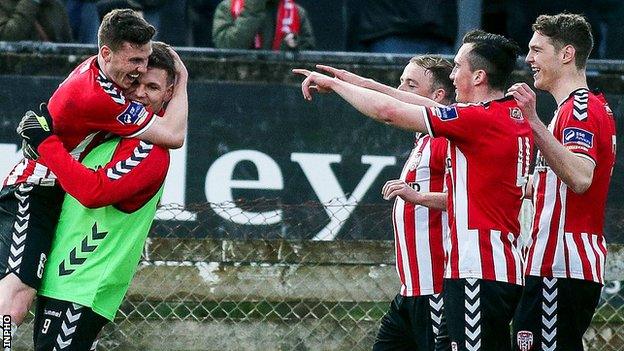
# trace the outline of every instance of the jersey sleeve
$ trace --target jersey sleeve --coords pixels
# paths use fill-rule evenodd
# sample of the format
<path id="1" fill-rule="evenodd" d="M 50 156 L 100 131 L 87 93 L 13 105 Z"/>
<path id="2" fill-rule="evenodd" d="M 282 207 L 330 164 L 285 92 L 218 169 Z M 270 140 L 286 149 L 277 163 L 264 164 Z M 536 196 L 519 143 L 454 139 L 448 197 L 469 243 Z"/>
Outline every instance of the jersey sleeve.
<path id="1" fill-rule="evenodd" d="M 64 148 L 58 136 L 50 136 L 38 147 L 41 157 L 50 170 L 55 174 L 62 188 L 86 207 L 93 208 L 114 205 L 124 211 L 131 212 L 141 207 L 159 190 L 167 173 L 169 161 L 169 155 L 167 150 L 136 139 L 128 140 L 122 140 L 118 146 L 110 162 L 103 167 L 96 170 L 89 169 L 74 159 Z"/>
<path id="2" fill-rule="evenodd" d="M 456 104 L 451 106 L 441 107 L 433 107 L 425 108 L 426 114 L 426 123 L 431 137 L 444 137 L 451 141 L 459 143 L 475 138 L 473 131 L 479 131 L 486 127 L 484 123 L 486 113 L 484 105 L 474 105 Z"/>
<path id="3" fill-rule="evenodd" d="M 589 104 L 586 114 L 580 114 L 576 112 L 573 106 L 568 105 L 569 108 L 565 109 L 560 117 L 559 133 L 558 138 L 564 147 L 577 155 L 585 158 L 596 164 L 598 159 L 598 144 L 600 129 L 600 121 L 605 118 L 599 114 L 605 114 L 604 109 L 596 104 Z"/>

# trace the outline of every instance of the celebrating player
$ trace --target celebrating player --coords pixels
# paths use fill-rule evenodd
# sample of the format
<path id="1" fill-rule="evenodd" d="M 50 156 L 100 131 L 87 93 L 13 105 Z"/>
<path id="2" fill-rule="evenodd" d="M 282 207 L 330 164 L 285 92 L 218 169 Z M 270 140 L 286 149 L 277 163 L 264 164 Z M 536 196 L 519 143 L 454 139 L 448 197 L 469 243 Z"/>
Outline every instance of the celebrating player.
<path id="1" fill-rule="evenodd" d="M 26 116 L 20 128 L 25 130 L 38 124 L 39 119 L 44 119 L 74 158 L 79 159 L 102 139 L 98 131 L 105 131 L 126 137 L 137 137 L 168 147 L 178 147 L 182 145 L 186 132 L 188 105 L 186 88 L 187 82 L 186 75 L 176 81 L 171 100 L 164 118 L 157 118 L 140 103 L 129 100 L 123 94 L 146 69 L 155 29 L 132 10 L 115 10 L 105 17 L 99 29 L 99 50 L 97 55 L 80 64 L 57 89 L 50 99 L 48 105 L 49 113 L 44 109 L 41 116 L 31 113 Z M 22 322 L 39 286 L 63 199 L 63 191 L 57 184 L 56 177 L 45 162 L 25 158 L 8 174 L 0 194 L 0 314 L 12 316 L 12 331 Z M 37 148 L 45 133 L 33 133 L 23 151 L 32 158 L 37 158 Z"/>
<path id="2" fill-rule="evenodd" d="M 383 197 L 388 200 L 395 199 L 393 210 L 393 226 L 395 239 L 396 267 L 401 283 L 401 288 L 383 319 L 373 350 L 435 350 L 444 350 L 450 348 L 445 333 L 440 333 L 443 321 L 443 303 L 441 295 L 445 260 L 444 238 L 448 233 L 448 226 L 444 188 L 445 163 L 448 141 L 443 138 L 432 138 L 428 135 L 417 133 L 413 149 L 402 170 L 400 178 L 386 182 L 382 190 Z M 417 56 L 412 58 L 403 71 L 400 84 L 396 89 L 347 71 L 323 65 L 316 66 L 346 82 L 383 93 L 408 103 L 426 101 L 423 97 L 440 104 L 449 105 L 453 99 L 453 84 L 449 77 L 452 70 L 452 64 L 443 58 L 432 56 Z M 309 71 L 296 71 L 308 75 Z M 422 98 L 413 98 L 414 93 Z M 427 206 L 437 207 L 430 210 Z"/>
<path id="3" fill-rule="evenodd" d="M 94 349 L 97 335 L 106 323 L 113 320 L 138 264 L 145 241 L 154 216 L 169 163 L 169 155 L 166 149 L 135 138 L 123 139 L 116 137 L 105 142 L 88 153 L 80 164 L 68 154 L 58 136 L 53 135 L 44 139 L 38 148 L 41 158 L 56 175 L 61 187 L 67 191 L 39 292 L 34 327 L 35 350 L 83 350 Z M 140 102 L 148 109 L 161 112 L 165 102 L 171 99 L 175 77 L 174 60 L 163 43 L 154 43 L 147 72 L 143 73 L 125 94 L 127 98 Z"/>
<path id="4" fill-rule="evenodd" d="M 552 16 L 542 15 L 535 21 L 526 61 L 534 72 L 535 88 L 548 91 L 556 100 L 558 108 L 547 129 L 537 116 L 535 93 L 525 84 L 516 84 L 508 90 L 517 100 L 533 131 L 539 151 L 533 177 L 534 185 L 533 198 L 535 210 L 531 243 L 527 260 L 525 287 L 513 325 L 516 350 L 583 350 L 582 337 L 589 325 L 598 302 L 603 282 L 607 248 L 603 230 L 606 199 L 615 159 L 616 134 L 614 116 L 603 95 L 588 91 L 585 68 L 593 43 L 590 25 L 584 17 L 574 14 L 560 14 Z"/>
<path id="5" fill-rule="evenodd" d="M 388 200 L 395 199 L 393 210 L 393 224 L 395 240 L 396 267 L 401 283 L 401 289 L 390 305 L 390 309 L 382 319 L 373 350 L 448 350 L 450 346 L 443 323 L 443 300 L 441 296 L 444 272 L 445 249 L 444 241 L 449 232 L 444 190 L 444 180 L 448 142 L 445 138 L 432 138 L 426 134 L 417 133 L 414 148 L 404 166 L 399 179 L 389 180 L 382 189 L 383 198 Z M 412 58 L 404 70 L 398 90 L 420 95 L 444 105 L 450 105 L 453 100 L 453 85 L 449 77 L 452 70 L 452 63 L 439 57 L 420 56 Z M 426 207 L 432 199 L 427 199 L 428 195 L 439 196 L 438 208 L 431 208 Z"/>
<path id="6" fill-rule="evenodd" d="M 463 43 L 455 58 L 455 65 L 451 77 L 456 88 L 457 101 L 465 103 L 447 107 L 439 105 L 427 107 L 406 103 L 385 95 L 315 72 L 310 74 L 302 83 L 302 91 L 305 99 L 312 100 L 312 90 L 335 92 L 365 115 L 398 128 L 430 133 L 432 137 L 442 136 L 449 140 L 450 185 L 448 191 L 448 205 L 451 245 L 444 279 L 444 304 L 452 350 L 509 350 L 511 345 L 510 334 L 508 327 L 520 297 L 523 281 L 521 256 L 518 240 L 520 229 L 518 217 L 525 188 L 533 142 L 530 128 L 513 98 L 503 96 L 507 81 L 514 68 L 518 47 L 502 36 L 472 30 L 463 39 Z"/>

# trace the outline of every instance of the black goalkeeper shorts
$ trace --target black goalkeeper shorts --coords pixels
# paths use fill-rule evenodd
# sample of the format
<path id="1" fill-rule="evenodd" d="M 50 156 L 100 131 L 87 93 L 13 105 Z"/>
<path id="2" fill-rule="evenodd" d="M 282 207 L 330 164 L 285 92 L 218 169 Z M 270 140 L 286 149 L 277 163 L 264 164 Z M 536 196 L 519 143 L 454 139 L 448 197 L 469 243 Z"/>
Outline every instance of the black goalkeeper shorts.
<path id="1" fill-rule="evenodd" d="M 58 221 L 64 197 L 64 193 L 59 186 L 43 186 L 23 183 L 14 185 L 4 186 L 0 191 L 0 280 L 10 273 L 15 274 L 23 283 L 35 289 L 39 288 L 44 268 Z"/>

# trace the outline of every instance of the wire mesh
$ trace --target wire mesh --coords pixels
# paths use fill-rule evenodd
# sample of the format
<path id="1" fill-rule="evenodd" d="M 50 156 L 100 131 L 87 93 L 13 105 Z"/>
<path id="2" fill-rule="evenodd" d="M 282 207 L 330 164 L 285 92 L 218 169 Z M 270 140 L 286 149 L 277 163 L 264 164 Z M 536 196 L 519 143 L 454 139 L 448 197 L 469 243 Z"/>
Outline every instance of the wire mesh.
<path id="1" fill-rule="evenodd" d="M 97 350 L 367 350 L 371 348 L 381 319 L 400 286 L 394 267 L 394 254 L 390 218 L 390 207 L 386 204 L 356 204 L 338 200 L 327 203 L 284 204 L 277 200 L 261 200 L 219 204 L 203 204 L 184 207 L 175 205 L 161 206 L 131 286 L 114 321 L 103 329 Z M 605 285 L 597 312 L 584 340 L 587 350 L 624 350 L 624 294 L 620 281 L 610 281 Z M 32 350 L 32 312 L 14 340 L 14 350 Z M 529 206 L 523 213 L 523 231 L 528 231 Z"/>

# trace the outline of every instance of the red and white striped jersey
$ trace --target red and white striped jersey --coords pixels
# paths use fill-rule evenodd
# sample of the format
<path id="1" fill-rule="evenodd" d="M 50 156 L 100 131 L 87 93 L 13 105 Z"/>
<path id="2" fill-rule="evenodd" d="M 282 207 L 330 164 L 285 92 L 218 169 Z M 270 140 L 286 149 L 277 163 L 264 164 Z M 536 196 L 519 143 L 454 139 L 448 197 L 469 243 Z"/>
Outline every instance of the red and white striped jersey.
<path id="1" fill-rule="evenodd" d="M 432 209 L 405 201 L 397 196 L 393 209 L 393 222 L 395 241 L 396 267 L 401 283 L 400 294 L 408 297 L 435 294 L 442 292 L 445 257 L 445 249 L 444 242 L 448 232 L 447 212 L 443 211 Z M 411 185 L 420 192 L 444 192 L 445 161 L 448 141 L 443 138 L 431 138 L 428 134 L 416 139 L 415 146 L 403 168 L 400 179 Z"/>
<path id="2" fill-rule="evenodd" d="M 602 94 L 591 93 L 586 89 L 577 89 L 559 107 L 549 127 L 556 139 L 578 156 L 586 158 L 595 164 L 592 183 L 584 194 L 576 194 L 565 185 L 546 163 L 542 155 L 538 153 L 534 176 L 534 205 L 535 211 L 532 232 L 532 240 L 527 260 L 526 274 L 535 276 L 579 279 L 603 283 L 605 261 L 607 250 L 603 231 L 606 201 L 611 176 L 615 161 L 616 135 L 613 114 Z"/>
<path id="3" fill-rule="evenodd" d="M 134 137 L 147 129 L 153 120 L 153 113 L 145 108 L 142 104 L 126 99 L 118 86 L 104 75 L 97 62 L 97 56 L 93 56 L 77 66 L 67 78 L 61 83 L 48 102 L 48 109 L 53 121 L 54 134 L 58 136 L 67 150 L 77 159 L 94 145 L 94 140 L 99 131 L 109 132 L 125 137 Z M 18 184 L 24 182 L 46 185 L 54 185 L 56 177 L 49 170 L 44 163 L 31 160 L 23 159 L 13 169 L 5 180 L 4 185 Z"/>
<path id="4" fill-rule="evenodd" d="M 518 241 L 520 231 L 519 214 L 527 180 L 533 141 L 531 129 L 513 98 L 504 98 L 499 100 L 478 104 L 459 104 L 446 107 L 425 108 L 427 115 L 426 121 L 430 135 L 446 137 L 449 141 L 447 166 L 450 166 L 448 178 L 448 207 L 450 230 L 450 249 L 447 260 L 445 278 L 474 278 L 523 285 L 523 271 L 521 250 Z"/>

